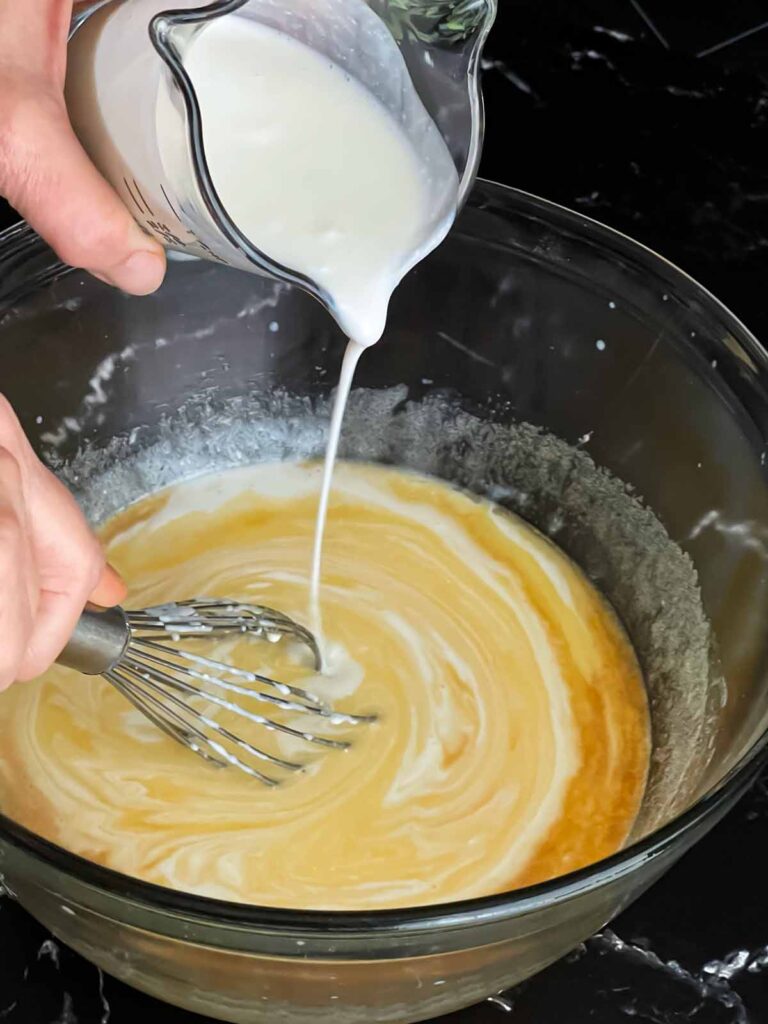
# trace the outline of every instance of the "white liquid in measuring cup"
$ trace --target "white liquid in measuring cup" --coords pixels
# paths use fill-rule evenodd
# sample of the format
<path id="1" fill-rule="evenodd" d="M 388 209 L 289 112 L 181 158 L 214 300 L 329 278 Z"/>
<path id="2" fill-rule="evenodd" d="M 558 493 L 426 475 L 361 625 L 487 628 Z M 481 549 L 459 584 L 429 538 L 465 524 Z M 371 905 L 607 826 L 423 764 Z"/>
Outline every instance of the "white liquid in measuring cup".
<path id="1" fill-rule="evenodd" d="M 364 346 L 376 342 L 383 332 L 390 295 L 404 274 L 443 238 L 452 220 L 459 180 L 453 170 L 447 175 L 444 161 L 439 166 L 440 191 L 453 188 L 453 202 L 433 192 L 438 168 L 422 162 L 395 117 L 359 82 L 321 54 L 281 32 L 244 17 L 228 15 L 208 23 L 184 50 L 184 64 L 200 104 L 205 152 L 214 186 L 231 219 L 252 243 L 273 260 L 310 278 L 330 295 L 340 322 L 350 337 Z M 158 137 L 163 140 L 165 117 L 178 117 L 161 95 L 158 106 Z M 449 153 L 434 127 L 445 161 L 451 162 Z"/>
<path id="2" fill-rule="evenodd" d="M 213 184 L 227 212 L 244 235 L 271 259 L 309 277 L 330 295 L 337 317 L 351 338 L 344 360 L 329 433 L 317 519 L 311 576 L 310 614 L 312 630 L 322 639 L 319 597 L 323 538 L 333 471 L 347 398 L 361 350 L 381 338 L 392 292 L 407 271 L 442 240 L 453 221 L 459 182 L 446 147 L 432 124 L 439 166 L 422 161 L 398 121 L 363 85 L 317 51 L 280 32 L 248 19 L 231 16 L 213 20 L 194 38 L 183 56 L 200 105 L 205 152 Z M 162 146 L 164 118 L 174 117 L 170 92 L 158 97 L 158 135 Z"/>

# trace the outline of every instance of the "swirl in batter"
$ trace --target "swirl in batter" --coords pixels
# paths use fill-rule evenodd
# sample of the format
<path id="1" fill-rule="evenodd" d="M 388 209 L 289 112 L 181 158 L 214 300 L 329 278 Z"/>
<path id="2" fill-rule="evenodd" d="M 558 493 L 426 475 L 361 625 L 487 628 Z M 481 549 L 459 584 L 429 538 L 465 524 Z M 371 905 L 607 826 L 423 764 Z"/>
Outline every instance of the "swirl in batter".
<path id="1" fill-rule="evenodd" d="M 378 723 L 354 729 L 352 750 L 312 753 L 308 770 L 274 790 L 233 771 L 215 771 L 162 735 L 105 682 L 57 668 L 33 684 L 13 686 L 0 700 L 0 797 L 4 811 L 40 834 L 81 855 L 129 874 L 184 891 L 263 905 L 322 909 L 360 909 L 411 906 L 479 896 L 557 876 L 610 854 L 626 841 L 642 797 L 650 748 L 645 690 L 632 650 L 611 611 L 575 566 L 553 545 L 510 513 L 428 478 L 393 469 L 341 463 L 335 477 L 326 537 L 322 601 L 331 673 L 308 678 L 294 651 L 251 641 L 220 641 L 205 652 L 300 684 L 329 696 L 340 710 L 378 713 Z M 304 621 L 320 466 L 281 463 L 237 470 L 189 482 L 144 500 L 115 517 L 103 531 L 111 560 L 132 584 L 132 607 L 198 595 L 223 596 L 272 605 Z M 296 742 L 283 736 L 274 748 L 296 756 Z"/>

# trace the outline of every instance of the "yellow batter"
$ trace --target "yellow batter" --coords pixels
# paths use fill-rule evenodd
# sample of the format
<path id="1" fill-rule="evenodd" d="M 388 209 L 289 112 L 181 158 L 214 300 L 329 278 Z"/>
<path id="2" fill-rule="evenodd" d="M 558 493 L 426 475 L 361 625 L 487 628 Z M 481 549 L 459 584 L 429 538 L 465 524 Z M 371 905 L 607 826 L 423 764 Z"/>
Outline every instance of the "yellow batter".
<path id="1" fill-rule="evenodd" d="M 163 736 L 106 683 L 57 668 L 33 684 L 13 686 L 0 700 L 0 800 L 6 813 L 64 847 L 124 872 L 180 890 L 257 904 L 302 908 L 355 909 L 416 905 L 479 896 L 546 879 L 593 862 L 622 846 L 636 816 L 646 775 L 649 743 L 645 692 L 632 651 L 613 615 L 577 569 L 558 550 L 517 518 L 428 478 L 388 469 L 341 463 L 336 473 L 325 545 L 323 615 L 332 671 L 329 678 L 308 677 L 294 650 L 252 641 L 218 641 L 206 653 L 301 682 L 333 699 L 339 710 L 379 713 L 375 726 L 327 728 L 354 741 L 351 751 L 312 753 L 310 769 L 274 790 L 230 770 L 216 771 Z M 203 594 L 272 605 L 304 621 L 320 467 L 282 464 L 233 471 L 175 487 L 123 512 L 105 528 L 109 557 L 130 583 L 132 607 Z M 293 756 L 307 751 L 285 738 L 278 749 Z"/>

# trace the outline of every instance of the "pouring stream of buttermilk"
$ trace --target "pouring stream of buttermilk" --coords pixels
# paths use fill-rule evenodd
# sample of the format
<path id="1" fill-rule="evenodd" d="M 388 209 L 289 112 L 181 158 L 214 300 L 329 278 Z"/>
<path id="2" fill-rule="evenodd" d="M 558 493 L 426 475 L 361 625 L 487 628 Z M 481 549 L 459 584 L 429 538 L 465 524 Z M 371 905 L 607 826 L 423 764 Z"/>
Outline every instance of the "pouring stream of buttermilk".
<path id="1" fill-rule="evenodd" d="M 446 236 L 455 216 L 459 181 L 448 149 L 431 120 L 430 165 L 420 159 L 395 117 L 354 78 L 314 50 L 269 27 L 238 17 L 223 17 L 213 21 L 191 42 L 184 65 L 195 87 L 201 110 L 207 159 L 218 194 L 239 229 L 274 260 L 306 275 L 331 295 L 335 314 L 349 337 L 332 414 L 316 521 L 310 588 L 310 626 L 322 644 L 320 590 L 323 543 L 331 485 L 345 409 L 357 364 L 364 349 L 381 338 L 391 295 L 402 277 Z M 159 95 L 158 132 L 161 138 L 164 118 L 173 116 L 169 95 Z M 232 124 L 237 124 L 237 156 L 232 147 Z"/>

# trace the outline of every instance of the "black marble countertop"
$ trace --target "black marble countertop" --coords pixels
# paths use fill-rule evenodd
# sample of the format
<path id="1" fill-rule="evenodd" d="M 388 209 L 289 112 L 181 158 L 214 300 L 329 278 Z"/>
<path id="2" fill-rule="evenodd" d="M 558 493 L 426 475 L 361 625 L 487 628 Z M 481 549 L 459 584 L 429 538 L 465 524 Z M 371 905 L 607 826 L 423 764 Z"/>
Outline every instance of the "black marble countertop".
<path id="1" fill-rule="evenodd" d="M 768 267 L 768 11 L 765 0 L 738 0 L 710 5 L 693 0 L 500 0 L 501 12 L 483 63 L 488 127 L 482 174 L 578 209 L 642 241 L 681 266 L 714 292 L 763 340 L 768 339 L 768 306 L 764 301 Z M 624 1020 L 647 1024 L 761 1024 L 768 1021 L 768 773 L 734 811 L 649 892 L 606 929 L 560 963 L 494 1001 L 445 1019 L 455 1024 L 494 1024 L 505 1017 L 521 1024 L 617 1024 Z M 0 1020 L 5 1024 L 123 1024 L 140 1019 L 173 1024 L 199 1024 L 200 1019 L 163 1005 L 121 985 L 58 944 L 13 902 L 0 898 Z"/>

